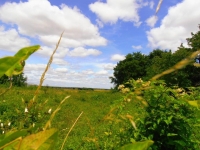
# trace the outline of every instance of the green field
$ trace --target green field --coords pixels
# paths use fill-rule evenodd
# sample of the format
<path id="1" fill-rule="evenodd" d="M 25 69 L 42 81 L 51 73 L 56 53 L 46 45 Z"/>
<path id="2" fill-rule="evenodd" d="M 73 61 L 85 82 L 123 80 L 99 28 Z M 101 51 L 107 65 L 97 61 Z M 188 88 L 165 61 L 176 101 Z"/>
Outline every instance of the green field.
<path id="1" fill-rule="evenodd" d="M 58 150 L 70 128 L 80 113 L 83 112 L 82 116 L 81 116 L 76 125 L 70 134 L 67 140 L 66 145 L 66 149 L 88 149 L 89 147 L 92 149 L 96 149 L 95 143 L 91 140 L 96 138 L 97 134 L 103 136 L 107 134 L 103 133 L 108 130 L 109 124 L 103 119 L 107 113 L 108 114 L 112 106 L 113 106 L 122 98 L 122 94 L 118 92 L 113 92 L 109 90 L 87 90 L 69 89 L 53 88 L 43 87 L 39 93 L 37 105 L 38 107 L 37 111 L 40 111 L 40 116 L 35 116 L 36 125 L 40 126 L 44 125 L 51 115 L 47 113 L 49 109 L 55 110 L 59 104 L 66 96 L 71 96 L 65 102 L 62 106 L 61 110 L 57 113 L 52 122 L 52 126 L 59 130 L 59 137 L 57 145 Z M 6 123 L 11 122 L 11 128 L 19 127 L 20 121 L 24 122 L 25 115 L 24 111 L 27 103 L 33 98 L 36 87 L 32 87 L 22 88 L 14 87 L 0 98 L 0 111 L 1 115 L 0 118 L 1 122 Z M 28 128 L 33 119 L 26 122 L 23 128 Z M 0 88 L 0 94 L 6 89 L 3 87 Z M 97 133 L 91 133 L 93 132 L 99 132 Z M 23 97 L 24 103 L 22 100 Z M 42 103 L 46 102 L 46 104 Z"/>
<path id="2" fill-rule="evenodd" d="M 199 123 L 200 113 L 195 107 L 200 103 L 195 99 L 199 99 L 199 90 L 195 89 L 191 95 L 175 92 L 181 89 L 171 89 L 167 88 L 161 84 L 157 85 L 152 84 L 151 86 L 145 83 L 140 84 L 137 80 L 134 86 L 141 90 L 138 91 L 122 93 L 118 91 L 112 90 L 78 89 L 72 89 L 45 87 L 42 87 L 35 102 L 36 103 L 29 103 L 34 96 L 37 86 L 21 87 L 13 87 L 6 93 L 0 97 L 0 111 L 1 129 L 0 133 L 4 134 L 14 129 L 27 129 L 32 134 L 42 131 L 46 123 L 49 119 L 60 103 L 66 96 L 70 96 L 62 105 L 60 110 L 56 114 L 51 123 L 51 128 L 58 128 L 58 134 L 55 146 L 53 149 L 60 149 L 67 134 L 79 115 L 83 112 L 81 116 L 70 133 L 67 139 L 63 149 L 70 150 L 92 150 L 101 149 L 105 150 L 116 149 L 130 143 L 135 143 L 135 141 L 142 141 L 153 140 L 158 147 L 154 145 L 148 149 L 163 149 L 163 145 L 158 142 L 163 138 L 166 145 L 165 147 L 176 149 L 183 147 L 187 149 L 193 149 L 197 150 L 199 147 Z M 6 89 L 4 84 L 0 86 L 0 94 Z M 189 106 L 185 99 L 190 100 L 190 103 L 194 106 Z M 174 96 L 170 95 L 169 92 L 174 92 Z M 137 150 L 144 150 L 147 148 L 140 148 Z M 25 112 L 25 108 L 28 108 L 28 112 Z M 128 148 L 127 150 L 132 150 L 132 148 Z M 142 90 L 140 86 L 145 88 Z M 51 113 L 47 112 L 51 109 Z M 197 126 L 190 126 L 195 124 Z M 9 122 L 12 124 L 9 126 Z M 169 143 L 175 141 L 175 143 Z"/>

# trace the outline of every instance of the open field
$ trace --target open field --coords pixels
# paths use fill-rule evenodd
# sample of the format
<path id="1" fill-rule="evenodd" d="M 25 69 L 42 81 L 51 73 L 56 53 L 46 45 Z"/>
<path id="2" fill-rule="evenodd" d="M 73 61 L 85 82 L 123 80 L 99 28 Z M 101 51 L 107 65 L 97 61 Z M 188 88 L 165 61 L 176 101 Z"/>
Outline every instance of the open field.
<path id="1" fill-rule="evenodd" d="M 68 137 L 65 144 L 64 149 L 69 150 L 86 150 L 103 149 L 108 150 L 118 148 L 129 143 L 131 143 L 138 139 L 148 140 L 153 138 L 151 134 L 146 131 L 147 128 L 144 125 L 151 123 L 153 127 L 156 127 L 154 133 L 163 129 L 166 125 L 174 130 L 177 126 L 187 130 L 187 119 L 191 117 L 196 117 L 197 122 L 200 115 L 200 113 L 193 113 L 192 109 L 184 108 L 181 106 L 187 106 L 186 103 L 177 103 L 175 99 L 169 95 L 163 95 L 161 87 L 155 86 L 144 98 L 153 100 L 152 102 L 156 100 L 158 104 L 160 108 L 156 109 L 152 106 L 152 111 L 149 112 L 143 105 L 132 99 L 130 95 L 123 94 L 117 91 L 111 90 L 73 89 L 42 87 L 35 103 L 30 106 L 30 101 L 33 97 L 37 86 L 30 86 L 28 87 L 13 87 L 5 94 L 0 97 L 0 118 L 1 126 L 0 133 L 5 133 L 10 130 L 15 128 L 18 129 L 30 129 L 30 133 L 36 133 L 43 130 L 43 128 L 53 112 L 54 112 L 60 103 L 66 96 L 70 96 L 62 105 L 60 110 L 56 114 L 50 126 L 58 129 L 58 138 L 55 147 L 52 149 L 60 149 L 66 136 L 67 135 L 78 116 L 83 112 L 83 113 Z M 187 137 L 199 141 L 199 125 L 192 130 L 196 135 L 193 137 Z M 184 118 L 179 121 L 186 120 L 184 124 L 176 121 L 180 119 L 178 113 L 180 113 Z M 0 88 L 0 94 L 5 90 L 5 86 L 1 85 Z M 199 98 L 197 89 L 193 97 Z M 159 127 L 159 124 L 163 119 L 165 123 Z M 170 98 L 170 105 L 164 103 Z M 175 124 L 170 126 L 172 117 Z M 181 108 L 181 112 L 177 113 L 177 108 Z M 146 137 L 142 137 L 142 134 L 147 132 Z M 137 95 L 134 100 L 141 99 Z M 172 131 L 165 128 L 166 133 Z M 28 108 L 28 112 L 24 112 L 26 108 Z M 184 133 L 186 131 L 181 131 L 180 134 Z M 160 100 L 160 95 L 164 96 Z M 183 111 L 188 111 L 191 113 L 182 112 Z M 142 125 L 141 120 L 145 120 Z M 166 110 L 162 110 L 164 106 Z M 150 118 L 148 116 L 147 111 L 149 114 Z M 152 121 L 148 121 L 149 118 Z M 154 149 L 158 149 L 155 146 Z M 10 126 L 7 124 L 11 123 Z"/>
<path id="2" fill-rule="evenodd" d="M 59 132 L 59 139 L 57 145 L 58 150 L 70 128 L 80 113 L 83 112 L 83 114 L 78 121 L 76 125 L 70 134 L 67 140 L 66 145 L 66 149 L 81 149 L 80 147 L 84 148 L 84 144 L 87 148 L 89 147 L 92 149 L 96 149 L 95 141 L 93 139 L 97 138 L 97 133 L 99 137 L 105 138 L 107 129 L 110 125 L 102 119 L 110 112 L 111 106 L 113 106 L 122 98 L 122 94 L 118 92 L 113 92 L 110 90 L 85 90 L 69 89 L 57 88 L 43 87 L 40 92 L 38 98 L 37 106 L 41 106 L 37 110 L 41 116 L 34 116 L 35 118 L 36 125 L 41 126 L 41 124 L 45 125 L 46 122 L 49 118 L 48 110 L 52 108 L 52 112 L 56 109 L 59 104 L 66 96 L 71 96 L 65 102 L 62 106 L 61 109 L 55 116 L 52 123 L 52 127 L 58 128 Z M 24 111 L 27 103 L 33 98 L 36 87 L 32 86 L 34 87 L 22 88 L 14 87 L 10 90 L 4 95 L 0 99 L 0 118 L 1 122 L 5 123 L 11 122 L 11 128 L 15 128 L 20 126 L 20 121 L 24 123 Z M 33 117 L 32 120 L 27 121 L 24 126 L 26 128 L 30 126 L 30 122 L 34 122 Z M 2 86 L 0 89 L 1 93 L 6 88 Z M 44 104 L 42 103 L 47 102 Z"/>

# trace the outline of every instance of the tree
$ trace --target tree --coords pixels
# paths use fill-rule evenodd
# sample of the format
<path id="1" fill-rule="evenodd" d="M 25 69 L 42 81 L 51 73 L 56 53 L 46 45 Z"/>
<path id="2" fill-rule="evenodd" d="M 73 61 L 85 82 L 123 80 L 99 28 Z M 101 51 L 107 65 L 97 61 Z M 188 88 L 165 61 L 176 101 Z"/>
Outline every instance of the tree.
<path id="1" fill-rule="evenodd" d="M 114 77 L 110 77 L 111 81 L 111 83 L 113 83 L 117 86 L 126 82 L 130 79 L 136 79 L 141 78 L 145 76 L 146 76 L 146 67 L 148 63 L 148 58 L 147 56 L 140 53 L 141 52 L 138 52 L 134 53 L 126 55 L 125 59 L 121 61 L 118 62 L 116 67 L 114 69 Z"/>
<path id="2" fill-rule="evenodd" d="M 27 77 L 24 77 L 24 73 L 22 73 L 18 75 L 13 75 L 15 76 L 11 77 L 12 83 L 14 86 L 25 86 L 27 81 Z M 9 83 L 10 79 L 8 76 L 4 75 L 0 78 L 0 84 L 5 84 Z"/>
<path id="3" fill-rule="evenodd" d="M 9 77 L 4 74 L 0 79 L 0 84 L 5 84 L 9 81 Z"/>
<path id="4" fill-rule="evenodd" d="M 147 72 L 146 77 L 143 77 L 144 79 L 149 80 L 154 76 L 157 74 L 159 74 L 166 70 L 170 67 L 171 67 L 172 57 L 172 52 L 170 51 L 164 51 L 159 49 L 155 49 L 157 50 L 154 50 L 148 55 L 149 59 L 149 63 L 147 68 L 146 69 Z"/>
<path id="5" fill-rule="evenodd" d="M 131 54 L 128 54 L 124 60 L 119 62 L 115 68 L 114 69 L 114 77 L 110 77 L 111 81 L 111 83 L 113 83 L 117 86 L 126 82 L 131 79 L 135 79 L 141 78 L 144 80 L 149 80 L 154 76 L 161 73 L 166 70 L 170 68 L 182 60 L 189 56 L 194 52 L 198 50 L 200 50 L 200 30 L 197 33 L 191 33 L 192 37 L 186 39 L 188 43 L 189 48 L 184 47 L 181 43 L 181 46 L 177 48 L 179 49 L 173 53 L 172 53 L 170 49 L 169 51 L 165 51 L 157 49 L 152 51 L 149 55 L 144 55 L 139 52 Z M 165 80 L 165 82 L 169 85 L 177 85 L 181 87 L 195 86 L 199 86 L 200 84 L 200 68 L 197 67 L 193 65 L 196 61 L 200 64 L 200 55 L 198 55 L 192 62 L 183 68 L 179 70 L 177 70 L 160 78 L 160 79 Z M 200 29 L 200 25 L 199 24 L 199 29 Z"/>

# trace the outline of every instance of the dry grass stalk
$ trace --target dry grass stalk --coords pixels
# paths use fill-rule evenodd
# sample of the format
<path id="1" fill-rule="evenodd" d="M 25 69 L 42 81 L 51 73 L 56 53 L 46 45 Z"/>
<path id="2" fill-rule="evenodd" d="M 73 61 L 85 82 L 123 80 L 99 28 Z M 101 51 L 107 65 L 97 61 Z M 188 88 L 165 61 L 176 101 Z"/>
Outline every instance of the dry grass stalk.
<path id="1" fill-rule="evenodd" d="M 52 54 L 46 67 L 45 70 L 42 75 L 40 79 L 40 83 L 36 91 L 34 96 L 33 101 L 35 100 L 42 85 L 45 79 L 45 75 L 49 68 L 53 60 L 53 57 L 56 51 L 57 50 L 61 40 L 62 36 L 64 32 L 63 32 L 60 37 L 58 43 L 57 42 L 56 47 Z"/>
<path id="2" fill-rule="evenodd" d="M 81 112 L 77 119 L 76 119 L 74 123 L 68 132 L 64 140 L 62 145 L 61 150 L 63 150 L 64 145 L 68 137 L 68 136 L 72 130 L 79 119 L 83 113 L 84 112 Z"/>
<path id="3" fill-rule="evenodd" d="M 156 15 L 160 9 L 161 5 L 163 1 L 164 0 L 160 0 L 157 6 L 156 11 Z"/>

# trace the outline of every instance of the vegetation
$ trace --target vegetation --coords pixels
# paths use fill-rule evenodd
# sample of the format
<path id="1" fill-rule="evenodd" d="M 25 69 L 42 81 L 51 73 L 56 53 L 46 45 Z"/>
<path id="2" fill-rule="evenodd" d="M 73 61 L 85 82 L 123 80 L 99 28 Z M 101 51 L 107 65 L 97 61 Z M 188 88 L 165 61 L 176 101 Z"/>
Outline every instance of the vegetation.
<path id="1" fill-rule="evenodd" d="M 11 79 L 12 85 L 21 87 L 22 86 L 26 86 L 27 84 L 27 77 L 24 77 L 24 73 L 21 73 L 21 74 L 13 76 L 10 78 L 4 74 L 0 79 L 0 84 L 5 84 L 5 85 L 9 84 L 9 83 Z"/>
<path id="2" fill-rule="evenodd" d="M 148 55 L 144 55 L 140 52 L 135 52 L 131 54 L 127 54 L 126 58 L 122 61 L 120 61 L 114 69 L 114 77 L 111 77 L 111 82 L 115 84 L 117 88 L 120 84 L 123 84 L 127 82 L 131 78 L 136 80 L 139 78 L 141 78 L 146 81 L 150 80 L 151 78 L 157 74 L 159 74 L 173 66 L 191 54 L 199 49 L 200 49 L 200 30 L 196 33 L 191 33 L 192 37 L 187 39 L 188 44 L 189 48 L 184 47 L 181 43 L 181 46 L 177 48 L 179 49 L 173 53 L 172 53 L 170 49 L 169 51 L 165 51 L 158 49 L 154 50 Z M 200 83 L 200 68 L 197 67 L 192 64 L 196 62 L 199 63 L 199 56 L 195 57 L 197 58 L 193 58 L 193 62 L 192 60 L 189 65 L 186 66 L 180 70 L 177 70 L 171 74 L 166 75 L 161 78 L 163 80 L 169 85 L 177 85 L 181 87 L 194 86 L 198 86 Z"/>
<path id="3" fill-rule="evenodd" d="M 124 62 L 125 66 L 129 66 L 137 67 L 142 61 L 142 66 L 149 69 L 131 68 L 127 71 L 121 62 L 121 69 L 123 69 L 126 82 L 121 78 L 119 80 L 125 84 L 118 84 L 118 88 L 121 92 L 114 90 L 101 90 L 97 91 L 89 89 L 76 89 L 71 90 L 46 87 L 42 87 L 45 75 L 52 62 L 54 54 L 60 42 L 62 35 L 42 75 L 39 86 L 19 87 L 8 88 L 5 92 L 5 85 L 1 85 L 0 90 L 1 95 L 0 100 L 0 149 L 8 150 L 13 149 L 21 150 L 32 149 L 46 150 L 51 149 L 81 149 L 103 149 L 108 150 L 112 149 L 127 150 L 147 150 L 187 149 L 196 150 L 200 149 L 200 124 L 199 95 L 200 89 L 196 87 L 188 87 L 187 90 L 176 86 L 168 86 L 175 83 L 184 86 L 193 84 L 192 80 L 182 84 L 179 79 L 175 80 L 177 76 L 185 80 L 189 77 L 195 77 L 191 72 L 188 76 L 184 70 L 195 69 L 198 71 L 199 64 L 192 65 L 196 56 L 200 53 L 197 49 L 180 47 L 180 51 L 173 53 L 166 51 L 156 50 L 146 56 L 138 52 L 127 56 Z M 5 74 L 10 78 L 23 72 L 25 61 L 29 56 L 40 48 L 39 44 L 21 49 L 14 56 L 6 57 L 0 59 L 0 78 Z M 164 67 L 168 59 L 173 67 L 166 68 L 166 70 L 155 70 L 156 74 L 155 76 L 149 68 Z M 190 39 L 188 39 L 190 45 L 195 46 L 196 38 L 196 34 Z M 135 80 L 130 78 L 136 78 L 137 75 L 142 77 L 145 75 L 147 81 L 140 79 Z M 138 72 L 131 73 L 133 69 L 137 69 Z M 149 65 L 145 60 L 151 60 Z M 113 82 L 118 82 L 113 77 Z M 161 78 L 166 80 L 156 80 Z M 172 76 L 168 76 L 171 72 Z M 176 63 L 177 59 L 180 62 Z"/>

